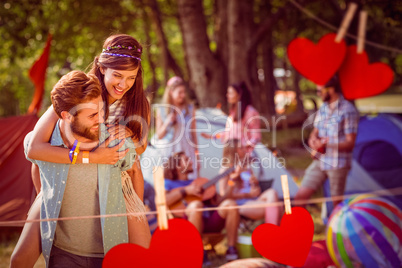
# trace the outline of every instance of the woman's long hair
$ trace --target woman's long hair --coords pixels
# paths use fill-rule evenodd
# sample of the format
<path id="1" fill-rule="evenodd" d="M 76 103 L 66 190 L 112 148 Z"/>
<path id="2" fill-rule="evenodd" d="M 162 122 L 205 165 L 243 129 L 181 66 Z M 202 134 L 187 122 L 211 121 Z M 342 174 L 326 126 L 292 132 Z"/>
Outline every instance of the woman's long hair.
<path id="1" fill-rule="evenodd" d="M 185 82 L 181 77 L 175 76 L 168 80 L 165 90 L 162 101 L 164 105 L 165 104 L 174 105 L 173 100 L 171 96 L 171 92 L 175 90 L 177 87 L 182 86 L 187 86 Z M 185 112 L 184 116 L 188 114 L 189 110 L 188 105 L 189 107 L 190 102 L 188 98 L 188 94 L 187 93 L 184 101 L 185 111 Z M 172 109 L 167 108 L 166 113 L 167 114 L 172 111 L 170 110 Z"/>
<path id="2" fill-rule="evenodd" d="M 181 157 L 186 154 L 185 153 L 181 151 L 175 153 L 170 156 L 167 162 L 167 164 L 164 168 L 164 175 L 165 179 L 174 180 L 178 180 L 178 169 L 181 164 Z"/>
<path id="3" fill-rule="evenodd" d="M 103 45 L 103 49 L 108 49 L 108 53 L 112 53 L 128 55 L 136 57 L 136 58 L 116 56 L 110 55 L 103 53 L 95 57 L 92 67 L 89 73 L 95 74 L 98 78 L 102 87 L 102 96 L 105 103 L 105 116 L 107 119 L 109 112 L 108 94 L 104 81 L 104 76 L 99 68 L 109 68 L 117 70 L 133 70 L 139 68 L 135 81 L 132 87 L 126 92 L 122 98 L 122 102 L 124 109 L 123 115 L 125 120 L 127 120 L 127 126 L 133 133 L 135 138 L 141 140 L 148 135 L 147 134 L 149 128 L 150 106 L 143 89 L 143 72 L 140 59 L 142 52 L 142 46 L 137 40 L 130 36 L 125 34 L 119 34 L 111 36 L 106 39 Z M 141 123 L 146 122 L 146 127 Z M 118 45 L 122 48 L 117 48 Z"/>
<path id="4" fill-rule="evenodd" d="M 250 92 L 245 82 L 239 82 L 241 83 L 236 83 L 229 85 L 239 94 L 240 98 L 239 102 L 235 104 L 232 104 L 230 108 L 229 109 L 229 114 L 233 115 L 233 120 L 236 121 L 241 121 L 241 120 L 244 116 L 246 109 L 248 105 L 252 105 L 252 101 Z M 240 114 L 241 118 L 239 120 L 237 111 L 239 103 L 240 105 Z"/>

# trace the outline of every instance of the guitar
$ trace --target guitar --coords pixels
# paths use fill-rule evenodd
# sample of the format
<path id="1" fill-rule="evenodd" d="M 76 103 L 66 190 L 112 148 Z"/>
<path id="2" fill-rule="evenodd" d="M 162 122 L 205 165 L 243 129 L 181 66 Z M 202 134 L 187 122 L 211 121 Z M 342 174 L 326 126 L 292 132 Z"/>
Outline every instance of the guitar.
<path id="1" fill-rule="evenodd" d="M 325 154 L 326 152 L 326 143 L 324 143 L 323 145 L 316 150 L 313 150 L 311 153 L 312 160 L 313 159 L 317 159 L 318 161 L 320 154 Z"/>
<path id="2" fill-rule="evenodd" d="M 217 175 L 217 176 L 210 180 L 206 178 L 198 178 L 193 180 L 191 184 L 200 185 L 202 190 L 202 196 L 200 197 L 192 195 L 188 195 L 175 203 L 169 206 L 169 210 L 176 215 L 184 215 L 184 213 L 175 213 L 174 210 L 181 210 L 186 208 L 187 204 L 195 200 L 204 201 L 211 199 L 216 193 L 216 189 L 215 184 L 221 179 L 227 176 L 235 170 L 235 167 L 231 167 L 221 174 Z M 172 190 L 172 191 L 180 191 L 183 187 L 179 187 Z"/>

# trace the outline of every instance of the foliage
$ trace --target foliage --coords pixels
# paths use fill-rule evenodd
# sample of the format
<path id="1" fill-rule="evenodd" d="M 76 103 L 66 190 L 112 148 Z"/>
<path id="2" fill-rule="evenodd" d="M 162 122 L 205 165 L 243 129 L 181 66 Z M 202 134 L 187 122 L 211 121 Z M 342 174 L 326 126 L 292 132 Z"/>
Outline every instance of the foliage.
<path id="1" fill-rule="evenodd" d="M 163 93 L 166 77 L 175 74 L 163 64 L 163 48 L 159 42 L 154 20 L 151 15 L 153 11 L 151 4 L 156 3 L 160 11 L 160 18 L 167 41 L 167 48 L 182 71 L 185 79 L 189 80 L 190 76 L 183 46 L 183 38 L 178 18 L 177 4 L 175 0 L 107 0 L 61 0 L 57 1 L 47 0 L 5 0 L 0 5 L 0 32 L 2 43 L 0 47 L 0 116 L 7 116 L 25 113 L 32 97 L 34 88 L 28 77 L 28 70 L 41 53 L 48 33 L 53 33 L 53 38 L 49 65 L 47 73 L 46 88 L 43 109 L 49 104 L 49 93 L 52 87 L 62 75 L 73 69 L 87 70 L 93 59 L 100 51 L 104 39 L 112 33 L 126 33 L 135 36 L 145 47 L 143 61 L 145 87 L 149 87 L 155 80 L 158 88 L 154 88 L 157 98 Z M 273 67 L 293 71 L 286 57 L 286 46 L 295 36 L 304 36 L 316 41 L 324 34 L 332 31 L 305 15 L 291 5 L 287 5 L 285 14 L 274 25 L 270 33 L 274 48 Z M 399 1 L 358 0 L 359 5 L 368 11 L 369 17 L 367 28 L 367 39 L 388 46 L 402 49 L 402 6 Z M 348 0 L 296 0 L 315 15 L 336 26 L 340 24 Z M 371 61 L 384 61 L 390 64 L 396 73 L 392 91 L 397 91 L 402 85 L 402 55 L 368 46 L 365 46 Z M 212 51 L 217 54 L 216 27 L 217 15 L 216 11 L 217 1 L 227 0 L 204 0 L 203 5 L 207 26 L 207 33 Z M 254 23 L 258 24 L 266 17 L 276 13 L 285 5 L 283 1 L 271 0 L 255 0 L 248 2 L 254 5 Z M 277 85 L 285 86 L 287 90 L 294 90 L 294 80 L 290 77 Z M 301 78 L 299 85 L 302 91 L 312 88 L 313 84 Z M 356 15 L 349 32 L 356 33 L 358 20 Z M 348 38 L 347 43 L 356 42 Z M 263 68 L 263 64 L 258 64 L 258 68 Z M 264 60 L 259 58 L 259 63 Z"/>

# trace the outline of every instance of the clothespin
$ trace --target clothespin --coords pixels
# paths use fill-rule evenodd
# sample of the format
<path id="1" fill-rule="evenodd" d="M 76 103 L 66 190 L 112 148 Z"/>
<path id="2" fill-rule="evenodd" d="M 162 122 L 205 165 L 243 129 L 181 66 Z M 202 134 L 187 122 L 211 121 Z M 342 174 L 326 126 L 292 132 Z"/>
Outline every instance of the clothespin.
<path id="1" fill-rule="evenodd" d="M 359 23 L 358 33 L 357 42 L 357 54 L 361 54 L 364 50 L 364 46 L 366 30 L 367 16 L 367 11 L 362 11 L 360 12 Z"/>
<path id="2" fill-rule="evenodd" d="M 346 14 L 343 20 L 339 29 L 336 37 L 335 40 L 336 43 L 340 43 L 344 37 L 346 33 L 352 19 L 357 8 L 357 4 L 355 3 L 350 3 Z"/>
<path id="3" fill-rule="evenodd" d="M 154 183 L 156 195 L 155 197 L 155 201 L 157 210 L 157 214 L 158 224 L 160 230 L 167 230 L 168 228 L 167 208 L 166 204 L 166 200 L 164 182 L 163 167 L 161 166 L 156 166 L 153 170 Z"/>
<path id="4" fill-rule="evenodd" d="M 285 213 L 288 215 L 292 213 L 291 210 L 290 196 L 289 192 L 288 179 L 287 175 L 281 175 L 281 181 L 283 193 L 284 202 L 285 206 Z"/>

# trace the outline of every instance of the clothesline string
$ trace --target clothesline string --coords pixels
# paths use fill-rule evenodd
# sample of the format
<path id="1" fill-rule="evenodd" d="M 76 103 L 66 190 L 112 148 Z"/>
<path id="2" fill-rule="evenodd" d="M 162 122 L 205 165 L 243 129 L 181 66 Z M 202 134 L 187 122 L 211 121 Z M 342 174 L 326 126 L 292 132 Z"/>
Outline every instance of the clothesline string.
<path id="1" fill-rule="evenodd" d="M 308 16 L 317 21 L 326 27 L 332 30 L 337 31 L 339 27 L 337 27 L 323 20 L 315 15 L 310 11 L 306 9 L 294 0 L 289 0 L 293 5 Z M 365 44 L 370 45 L 377 48 L 397 53 L 402 54 L 402 50 L 398 48 L 391 47 L 376 43 L 368 40 L 364 40 Z M 358 37 L 352 34 L 348 33 L 346 33 L 347 36 L 355 40 L 357 40 Z"/>
<path id="2" fill-rule="evenodd" d="M 402 195 L 402 187 L 399 187 L 391 189 L 380 190 L 369 192 L 329 197 L 315 198 L 307 200 L 291 201 L 293 205 L 303 205 L 320 203 L 332 201 L 342 201 L 342 200 L 357 196 L 357 195 L 368 194 L 375 196 L 395 196 Z M 7 226 L 27 223 L 44 222 L 54 221 L 69 220 L 89 219 L 100 218 L 107 218 L 127 216 L 148 215 L 154 215 L 158 213 L 155 211 L 150 211 L 145 213 L 123 213 L 119 214 L 99 215 L 83 216 L 73 217 L 69 217 L 46 219 L 21 220 L 15 221 L 1 221 L 0 226 Z M 235 206 L 215 207 L 192 209 L 168 210 L 168 213 L 180 213 L 192 211 L 196 211 L 201 212 L 206 211 L 225 210 L 245 208 L 261 208 L 283 206 L 284 204 L 282 200 L 277 202 L 265 203 L 261 204 L 247 205 Z"/>

